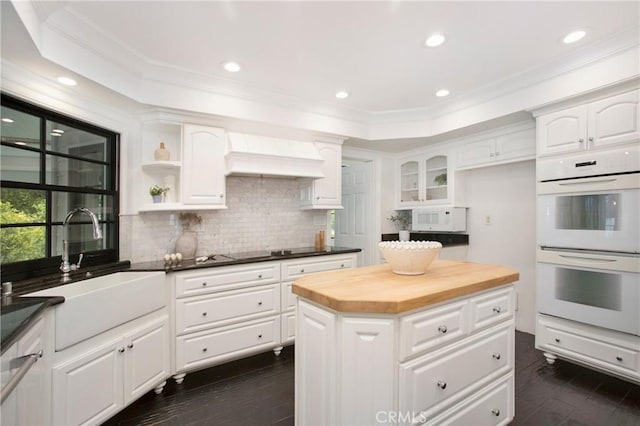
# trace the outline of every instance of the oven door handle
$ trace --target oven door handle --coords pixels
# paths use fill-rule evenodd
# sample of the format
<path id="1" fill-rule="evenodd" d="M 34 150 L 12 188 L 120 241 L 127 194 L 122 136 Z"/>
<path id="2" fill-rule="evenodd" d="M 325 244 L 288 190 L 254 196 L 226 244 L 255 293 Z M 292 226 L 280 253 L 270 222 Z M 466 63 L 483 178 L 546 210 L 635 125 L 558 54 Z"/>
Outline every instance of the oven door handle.
<path id="1" fill-rule="evenodd" d="M 561 254 L 557 256 L 572 262 L 581 263 L 587 265 L 596 265 L 609 264 L 614 263 L 618 261 L 617 259 L 604 258 L 596 257 L 588 257 L 573 255 L 567 255 Z"/>

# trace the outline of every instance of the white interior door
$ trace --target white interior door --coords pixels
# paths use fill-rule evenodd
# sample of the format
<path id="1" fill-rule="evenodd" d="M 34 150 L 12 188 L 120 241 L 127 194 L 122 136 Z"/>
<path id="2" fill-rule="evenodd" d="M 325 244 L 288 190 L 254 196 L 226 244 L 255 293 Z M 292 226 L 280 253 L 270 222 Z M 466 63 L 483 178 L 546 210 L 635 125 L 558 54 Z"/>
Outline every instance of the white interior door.
<path id="1" fill-rule="evenodd" d="M 371 205 L 371 162 L 349 162 L 343 162 L 342 175 L 342 210 L 336 210 L 335 225 L 335 246 L 359 248 L 363 251 L 359 254 L 358 266 L 366 266 L 374 263 L 371 258 L 370 249 L 371 227 L 373 212 Z"/>

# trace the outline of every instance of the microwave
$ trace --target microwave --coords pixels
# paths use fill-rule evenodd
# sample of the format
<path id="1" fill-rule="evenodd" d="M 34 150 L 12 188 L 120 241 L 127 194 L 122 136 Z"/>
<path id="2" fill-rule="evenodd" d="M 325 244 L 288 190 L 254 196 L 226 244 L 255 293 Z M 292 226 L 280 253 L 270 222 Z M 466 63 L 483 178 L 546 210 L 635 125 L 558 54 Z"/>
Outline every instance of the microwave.
<path id="1" fill-rule="evenodd" d="M 431 231 L 458 232 L 466 230 L 466 208 L 462 207 L 456 207 L 446 208 L 415 209 L 412 212 L 412 230 L 417 231 Z"/>

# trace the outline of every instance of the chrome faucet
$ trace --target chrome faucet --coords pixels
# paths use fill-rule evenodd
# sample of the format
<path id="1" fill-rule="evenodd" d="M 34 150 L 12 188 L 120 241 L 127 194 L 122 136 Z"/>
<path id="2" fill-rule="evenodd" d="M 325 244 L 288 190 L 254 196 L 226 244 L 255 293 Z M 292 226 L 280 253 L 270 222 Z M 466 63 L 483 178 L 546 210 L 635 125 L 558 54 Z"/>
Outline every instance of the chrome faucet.
<path id="1" fill-rule="evenodd" d="M 102 239 L 102 232 L 96 215 L 90 210 L 86 208 L 80 207 L 74 209 L 67 214 L 63 222 L 63 246 L 62 263 L 60 267 L 62 274 L 61 282 L 67 282 L 71 280 L 70 275 L 70 271 L 78 269 L 84 255 L 81 253 L 77 264 L 69 264 L 68 241 L 68 233 L 67 224 L 74 215 L 78 213 L 85 213 L 90 217 L 93 227 L 93 238 L 96 240 Z"/>

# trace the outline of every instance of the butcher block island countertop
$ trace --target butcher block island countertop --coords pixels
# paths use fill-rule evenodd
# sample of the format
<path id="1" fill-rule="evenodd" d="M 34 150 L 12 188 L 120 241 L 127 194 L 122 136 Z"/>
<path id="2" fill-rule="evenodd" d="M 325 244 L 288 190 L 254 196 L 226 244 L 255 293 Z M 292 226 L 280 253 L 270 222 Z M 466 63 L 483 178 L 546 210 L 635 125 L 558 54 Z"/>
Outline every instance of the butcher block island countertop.
<path id="1" fill-rule="evenodd" d="M 519 272 L 502 266 L 447 260 L 435 260 L 424 275 L 399 275 L 392 272 L 390 265 L 386 264 L 314 274 L 300 278 L 293 285 L 293 292 L 301 297 L 340 312 L 367 313 L 396 314 L 442 302 L 514 282 L 519 279 Z"/>

